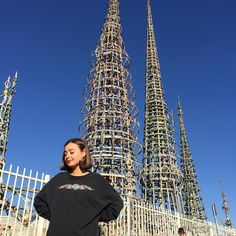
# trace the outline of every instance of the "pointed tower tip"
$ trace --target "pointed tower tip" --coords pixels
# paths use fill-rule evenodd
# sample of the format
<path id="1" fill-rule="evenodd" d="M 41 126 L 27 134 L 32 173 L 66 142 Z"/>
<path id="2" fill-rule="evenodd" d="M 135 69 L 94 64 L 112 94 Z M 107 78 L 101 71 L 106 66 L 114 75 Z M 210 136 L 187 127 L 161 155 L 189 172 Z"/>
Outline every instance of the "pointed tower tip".
<path id="1" fill-rule="evenodd" d="M 19 77 L 18 76 L 18 72 L 16 70 L 15 74 L 15 78 Z"/>
<path id="2" fill-rule="evenodd" d="M 220 180 L 221 189 L 222 193 L 223 196 L 224 194 L 224 192 L 222 180 Z"/>
<path id="3" fill-rule="evenodd" d="M 151 8 L 151 4 L 150 0 L 147 0 L 147 7 L 149 11 Z"/>
<path id="4" fill-rule="evenodd" d="M 11 77 L 9 75 L 7 79 L 5 82 L 5 88 L 8 88 L 10 85 L 10 81 Z"/>
<path id="5" fill-rule="evenodd" d="M 178 95 L 177 97 L 178 101 L 178 105 L 181 105 L 180 100 L 180 96 Z"/>

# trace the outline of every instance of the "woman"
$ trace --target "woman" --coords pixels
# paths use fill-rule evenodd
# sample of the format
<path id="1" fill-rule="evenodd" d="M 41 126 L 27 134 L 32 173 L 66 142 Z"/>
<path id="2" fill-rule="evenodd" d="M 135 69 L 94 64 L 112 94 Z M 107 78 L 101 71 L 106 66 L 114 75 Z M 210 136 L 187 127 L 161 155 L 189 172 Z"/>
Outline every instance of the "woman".
<path id="1" fill-rule="evenodd" d="M 178 230 L 178 232 L 179 236 L 185 236 L 186 234 L 184 230 L 184 228 L 180 227 Z"/>
<path id="2" fill-rule="evenodd" d="M 95 236 L 98 232 L 98 221 L 107 222 L 117 218 L 123 206 L 123 202 L 114 188 L 100 175 L 89 171 L 92 166 L 92 161 L 87 144 L 82 139 L 76 138 L 66 142 L 64 146 L 64 153 L 62 158 L 61 169 L 67 171 L 58 174 L 47 183 L 37 195 L 34 200 L 34 205 L 37 212 L 40 216 L 50 221 L 47 236 Z"/>

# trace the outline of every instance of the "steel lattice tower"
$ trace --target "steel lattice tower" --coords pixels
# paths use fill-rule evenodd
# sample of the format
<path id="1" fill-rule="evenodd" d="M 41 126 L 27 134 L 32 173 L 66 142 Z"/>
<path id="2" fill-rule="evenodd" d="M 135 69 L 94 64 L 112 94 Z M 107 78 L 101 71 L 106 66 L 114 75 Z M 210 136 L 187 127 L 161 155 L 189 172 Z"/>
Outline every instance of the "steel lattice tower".
<path id="1" fill-rule="evenodd" d="M 139 126 L 136 120 L 138 112 L 134 102 L 134 92 L 131 83 L 131 77 L 128 71 L 129 61 L 129 57 L 125 50 L 123 40 L 121 34 L 121 27 L 119 9 L 119 0 L 109 0 L 107 13 L 105 21 L 97 48 L 93 54 L 94 58 L 88 84 L 85 90 L 85 103 L 82 109 L 84 117 L 84 121 L 80 125 L 80 130 L 83 135 L 85 132 L 85 138 L 91 148 L 96 171 L 106 176 L 113 184 L 118 191 L 122 194 L 135 194 L 137 181 L 136 177 L 135 166 L 136 158 L 141 149 L 140 145 L 137 140 L 137 135 L 139 130 Z M 81 130 L 84 126 L 85 130 Z"/>
<path id="2" fill-rule="evenodd" d="M 0 97 L 2 97 L 2 100 L 0 104 L 0 170 L 2 170 L 6 161 L 5 155 L 7 150 L 8 137 L 8 133 L 10 125 L 10 120 L 12 105 L 12 98 L 16 91 L 15 86 L 17 82 L 17 72 L 14 77 L 11 81 L 11 77 L 8 77 L 7 81 L 5 83 L 5 87 L 2 94 L 1 93 Z M 1 174 L 0 179 L 0 207 L 7 211 L 8 213 L 8 210 L 9 202 L 6 201 L 4 202 L 5 206 L 1 205 L 3 204 L 2 198 L 3 200 L 5 185 L 4 187 L 2 176 Z"/>
<path id="3" fill-rule="evenodd" d="M 229 206 L 228 202 L 226 198 L 226 196 L 223 189 L 223 185 L 221 181 L 222 195 L 223 200 L 223 204 L 222 208 L 225 213 L 226 219 L 224 226 L 225 225 L 227 227 L 232 228 L 232 223 L 229 216 Z"/>
<path id="4" fill-rule="evenodd" d="M 29 188 L 30 184 L 29 184 L 32 179 L 31 177 L 28 177 L 28 187 L 23 186 L 23 180 L 20 184 L 16 181 L 9 181 L 10 179 L 9 174 L 7 178 L 4 167 L 6 160 L 5 155 L 6 155 L 8 139 L 8 133 L 10 126 L 10 119 L 12 107 L 12 100 L 13 96 L 16 92 L 15 86 L 16 86 L 18 78 L 17 79 L 17 72 L 13 78 L 9 77 L 5 83 L 5 87 L 2 94 L 0 96 L 2 100 L 0 104 L 0 171 L 0 204 L 1 218 L 0 222 L 1 226 L 1 235 L 9 235 L 7 234 L 15 235 L 16 231 L 12 230 L 12 225 L 14 229 L 14 224 L 24 223 L 22 224 L 29 227 L 35 219 L 37 215 L 30 213 L 31 203 L 34 195 L 32 194 L 35 190 L 36 185 L 34 185 L 34 188 Z M 6 225 L 8 225 L 7 230 L 4 230 L 4 217 L 8 215 L 15 223 L 13 223 L 10 219 Z M 17 172 L 16 177 L 21 176 L 18 172 L 19 168 L 17 168 Z M 22 178 L 25 178 L 25 168 Z M 10 167 L 9 173 L 11 173 L 11 165 Z M 22 230 L 19 227 L 18 230 Z"/>
<path id="5" fill-rule="evenodd" d="M 2 168 L 2 167 L 5 162 L 5 155 L 7 148 L 8 137 L 8 133 L 10 125 L 10 118 L 12 106 L 12 98 L 16 91 L 15 90 L 15 86 L 17 82 L 17 72 L 11 82 L 11 78 L 9 76 L 5 83 L 5 87 L 3 93 L 0 97 L 2 97 L 2 100 L 0 104 L 0 168 Z"/>
<path id="6" fill-rule="evenodd" d="M 181 192 L 179 188 L 180 171 L 177 166 L 176 155 L 174 145 L 173 131 L 171 125 L 162 83 L 160 68 L 152 18 L 150 0 L 147 1 L 147 37 L 146 60 L 146 79 L 145 102 L 144 140 L 143 161 L 143 168 L 142 175 L 143 179 L 142 184 L 142 190 L 145 200 L 163 209 L 168 209 L 172 211 L 181 211 L 180 206 L 180 200 Z"/>
<path id="7" fill-rule="evenodd" d="M 188 142 L 185 126 L 184 122 L 182 106 L 181 105 L 179 100 L 178 103 L 178 112 L 180 128 L 180 148 L 181 166 L 183 177 L 182 181 L 183 189 L 182 193 L 184 204 L 184 213 L 192 219 L 206 220 L 206 216 L 203 202 L 197 178 L 197 174 L 196 173 L 195 168 L 191 154 L 190 148 Z"/>

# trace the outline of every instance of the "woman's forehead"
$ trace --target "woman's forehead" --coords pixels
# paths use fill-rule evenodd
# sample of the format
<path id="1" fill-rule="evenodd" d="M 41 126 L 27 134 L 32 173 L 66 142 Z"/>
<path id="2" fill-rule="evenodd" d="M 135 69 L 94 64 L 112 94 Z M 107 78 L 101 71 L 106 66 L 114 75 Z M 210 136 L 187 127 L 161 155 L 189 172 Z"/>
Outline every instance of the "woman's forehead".
<path id="1" fill-rule="evenodd" d="M 68 143 L 65 147 L 64 150 L 77 149 L 79 148 L 77 144 L 72 143 Z"/>

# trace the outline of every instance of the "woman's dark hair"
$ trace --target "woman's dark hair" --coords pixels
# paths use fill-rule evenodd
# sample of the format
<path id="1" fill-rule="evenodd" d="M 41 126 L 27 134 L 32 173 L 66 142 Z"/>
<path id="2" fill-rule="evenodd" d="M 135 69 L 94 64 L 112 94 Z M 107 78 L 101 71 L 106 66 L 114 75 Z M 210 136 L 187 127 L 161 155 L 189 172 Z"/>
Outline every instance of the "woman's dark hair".
<path id="1" fill-rule="evenodd" d="M 81 170 L 84 172 L 91 168 L 93 164 L 89 149 L 87 144 L 83 139 L 79 138 L 71 138 L 73 139 L 69 139 L 64 145 L 64 147 L 70 143 L 76 144 L 82 152 L 83 151 L 85 150 L 85 154 L 84 158 L 80 161 L 79 165 Z M 62 159 L 60 167 L 60 170 L 66 170 L 66 171 L 70 172 L 73 170 L 66 164 L 65 159 L 65 154 L 63 150 L 63 152 Z"/>
<path id="2" fill-rule="evenodd" d="M 185 234 L 184 228 L 180 227 L 178 230 L 178 234 Z"/>

